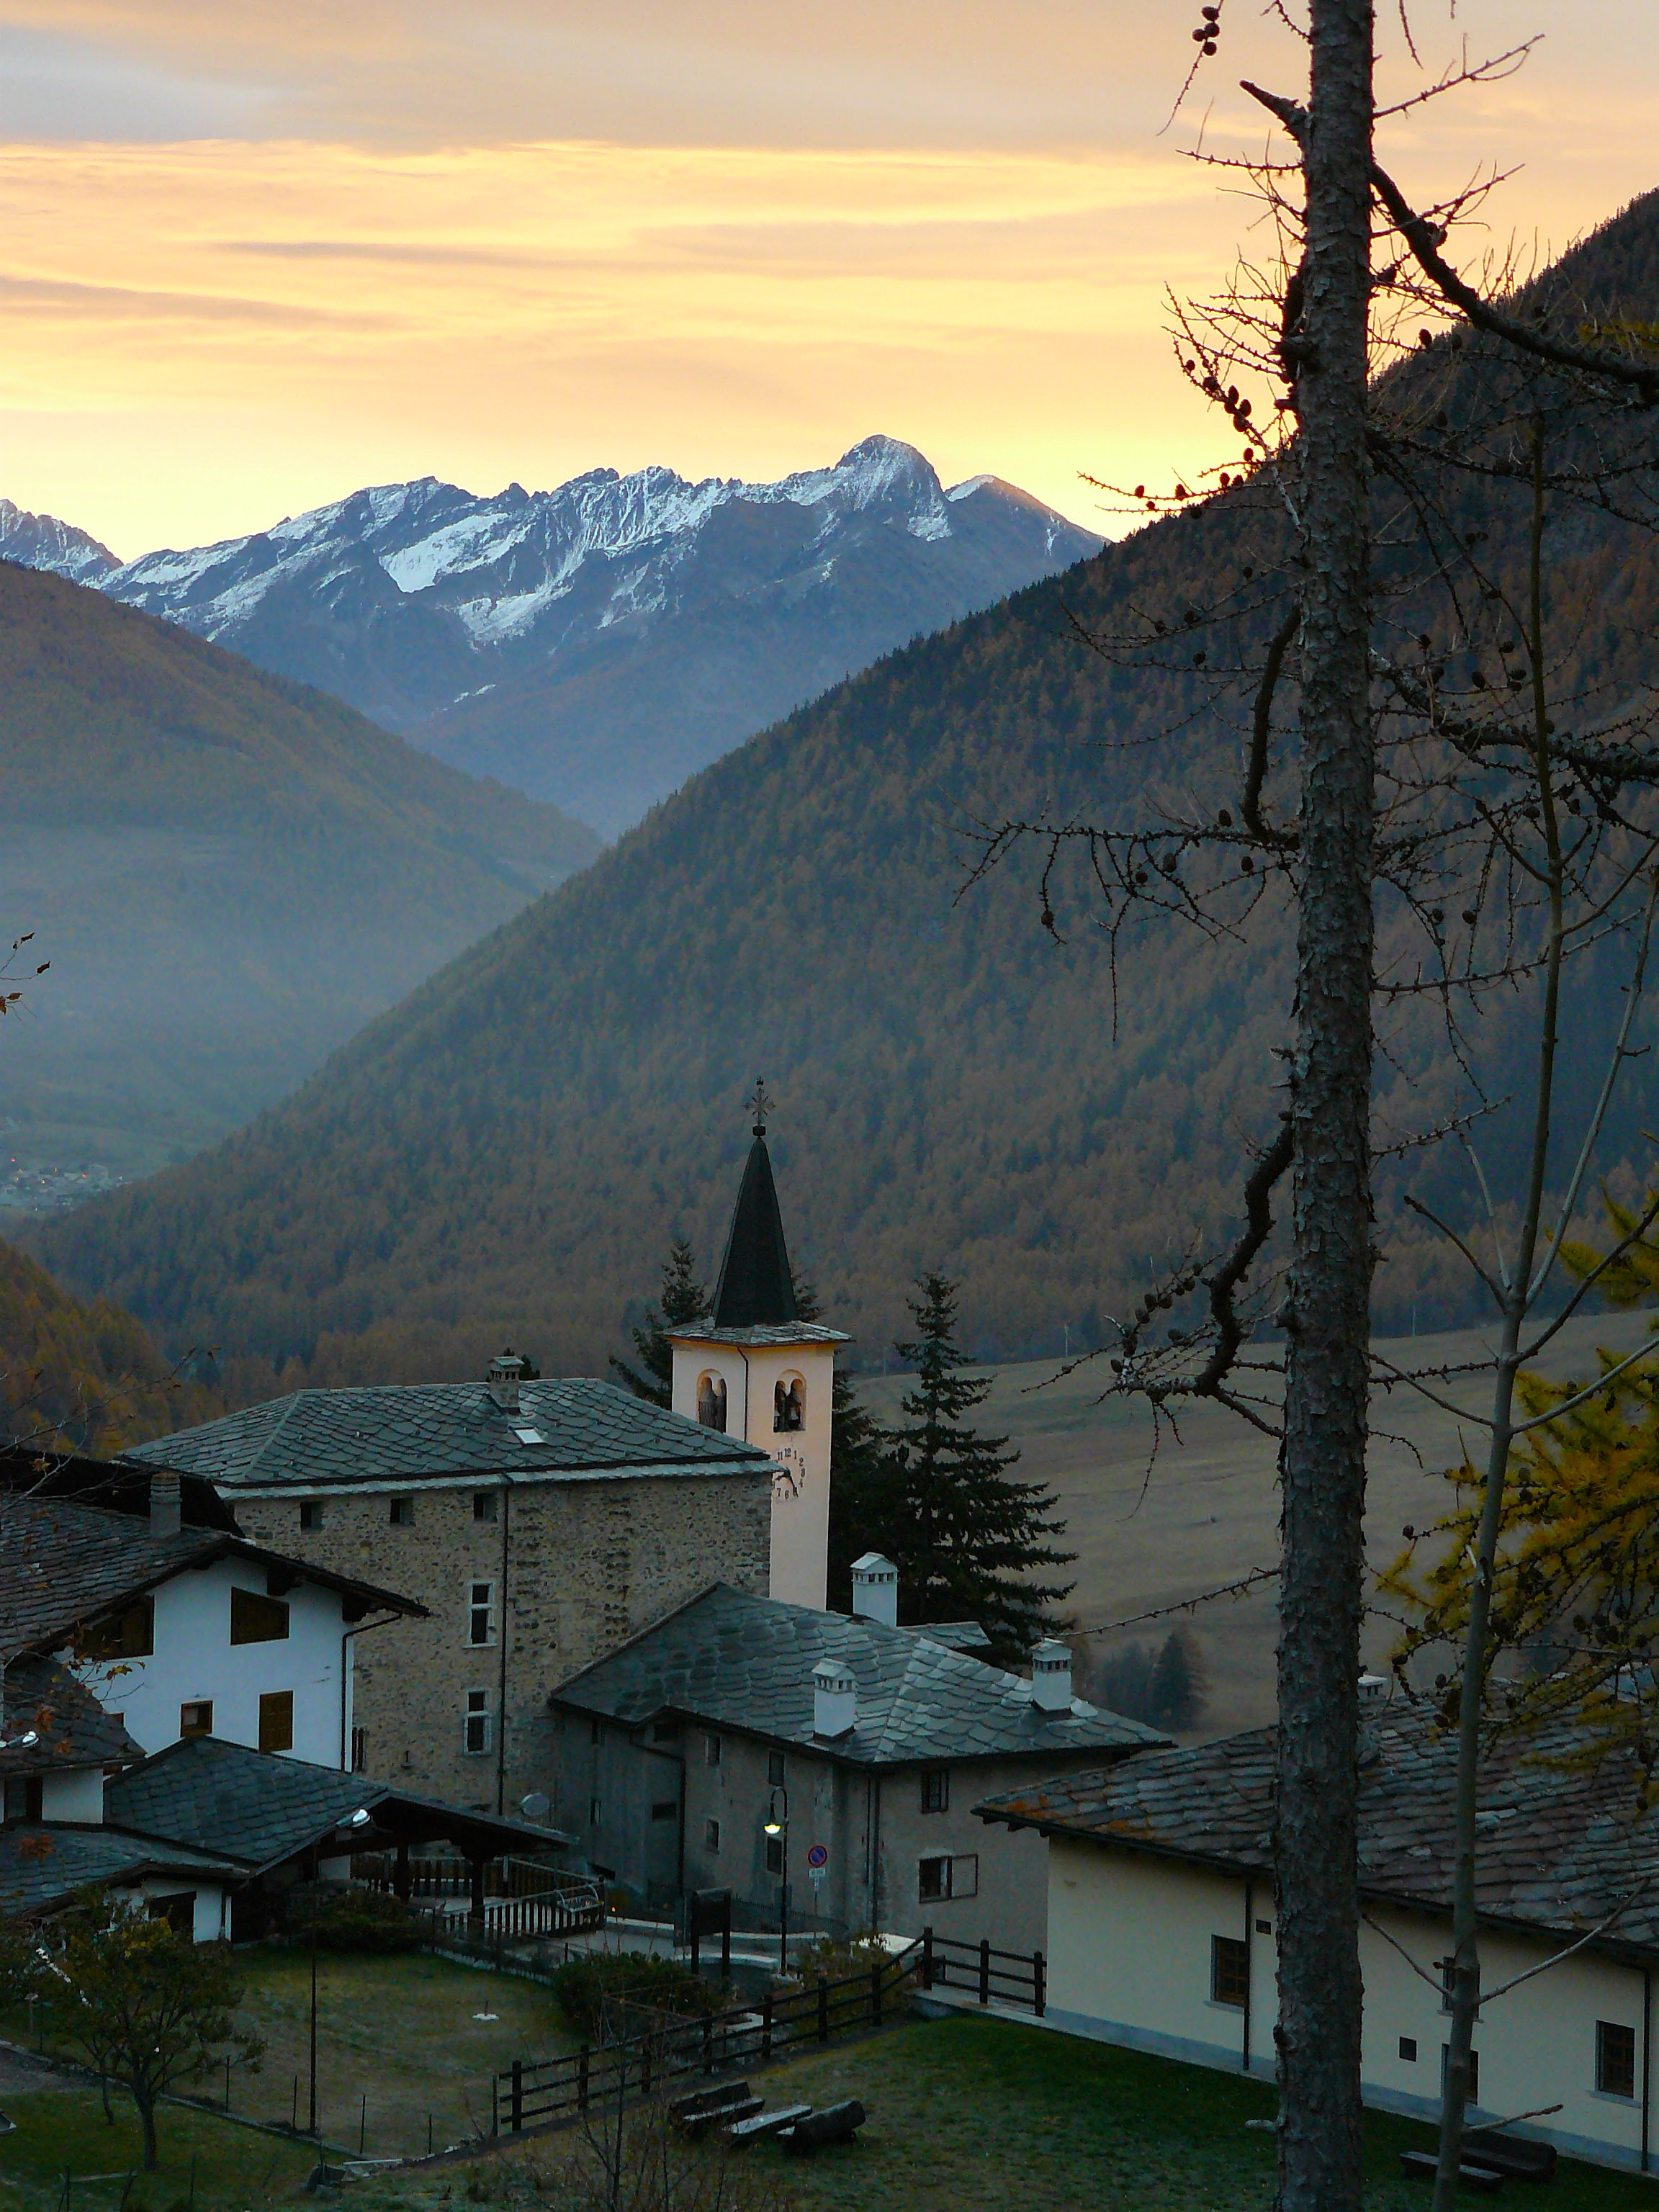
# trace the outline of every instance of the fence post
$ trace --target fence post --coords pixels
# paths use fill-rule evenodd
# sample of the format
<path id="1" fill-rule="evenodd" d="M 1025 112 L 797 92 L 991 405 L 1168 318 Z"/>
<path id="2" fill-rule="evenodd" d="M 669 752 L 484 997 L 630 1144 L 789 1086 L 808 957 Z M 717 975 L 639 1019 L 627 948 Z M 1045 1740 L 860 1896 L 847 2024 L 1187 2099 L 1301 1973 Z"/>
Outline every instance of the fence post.
<path id="1" fill-rule="evenodd" d="M 772 2051 L 774 1995 L 769 1989 L 763 1996 L 762 2012 L 762 2060 L 769 2060 Z"/>
<path id="2" fill-rule="evenodd" d="M 1034 2010 L 1036 2017 L 1041 2018 L 1044 2016 L 1046 2007 L 1046 1965 L 1043 1953 L 1039 1949 L 1033 1955 L 1034 1983 Z"/>
<path id="3" fill-rule="evenodd" d="M 817 2037 L 820 2043 L 829 2040 L 829 1988 L 827 1978 L 822 1974 L 818 1977 L 817 1998 Z"/>
<path id="4" fill-rule="evenodd" d="M 933 1985 L 933 1932 L 930 1925 L 922 1930 L 921 1986 L 924 1992 L 931 1990 Z"/>
<path id="5" fill-rule="evenodd" d="M 990 1999 L 990 1956 L 991 1948 L 988 1938 L 982 1938 L 980 1944 L 979 2002 L 983 2006 L 988 2006 Z"/>
<path id="6" fill-rule="evenodd" d="M 515 2058 L 512 2063 L 511 2074 L 511 2130 L 515 2134 L 522 2131 L 523 2121 L 523 2062 Z"/>
<path id="7" fill-rule="evenodd" d="M 871 2019 L 872 2027 L 879 2027 L 882 2021 L 883 1970 L 879 1964 L 872 1967 L 870 1979 Z"/>
<path id="8" fill-rule="evenodd" d="M 498 2078 L 492 2071 L 491 2079 L 492 2105 L 492 2117 L 491 2131 L 492 2136 L 499 2135 L 499 2084 Z"/>
<path id="9" fill-rule="evenodd" d="M 578 2064 L 578 2111 L 585 2113 L 588 2108 L 589 2094 L 590 2047 L 584 2043 L 580 2051 Z"/>

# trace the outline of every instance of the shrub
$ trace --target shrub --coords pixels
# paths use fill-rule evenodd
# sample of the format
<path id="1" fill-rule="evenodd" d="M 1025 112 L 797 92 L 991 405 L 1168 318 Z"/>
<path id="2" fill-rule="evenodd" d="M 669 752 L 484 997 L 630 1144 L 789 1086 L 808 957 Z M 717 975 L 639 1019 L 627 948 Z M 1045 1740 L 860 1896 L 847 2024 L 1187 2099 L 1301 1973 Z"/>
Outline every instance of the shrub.
<path id="1" fill-rule="evenodd" d="M 414 1948 L 420 1942 L 420 1923 L 407 1905 L 395 1895 L 363 1887 L 306 1882 L 288 1893 L 284 1923 L 290 1937 L 309 1941 L 314 1929 L 318 1948 L 337 1953 L 391 1954 Z"/>
<path id="2" fill-rule="evenodd" d="M 714 2012 L 719 2003 L 718 1993 L 682 1962 L 641 1954 L 593 1952 L 572 1959 L 555 1972 L 552 1986 L 559 2006 L 572 2030 L 598 2041 L 605 2022 L 607 2002 L 613 2014 L 620 2005 L 634 2011 L 697 2017 Z"/>

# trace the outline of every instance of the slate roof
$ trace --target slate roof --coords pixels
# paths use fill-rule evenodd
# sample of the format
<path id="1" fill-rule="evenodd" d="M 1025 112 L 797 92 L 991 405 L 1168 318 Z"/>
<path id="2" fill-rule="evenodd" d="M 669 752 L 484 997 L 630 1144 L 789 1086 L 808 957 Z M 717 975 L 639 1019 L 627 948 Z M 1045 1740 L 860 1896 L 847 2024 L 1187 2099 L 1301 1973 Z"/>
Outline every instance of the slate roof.
<path id="1" fill-rule="evenodd" d="M 738 1328 L 721 1328 L 710 1323 L 690 1323 L 668 1327 L 665 1332 L 671 1341 L 690 1343 L 724 1343 L 757 1348 L 851 1342 L 849 1334 L 818 1323 L 795 1322 L 774 1325 L 757 1325 Z"/>
<path id="2" fill-rule="evenodd" d="M 1137 1751 L 1170 1741 L 1148 1727 L 1077 1700 L 1066 1716 L 1042 1713 L 1031 1703 L 1030 1683 L 928 1639 L 925 1631 L 896 1628 L 754 1595 L 717 1583 L 613 1652 L 568 1678 L 551 1693 L 550 1703 L 635 1726 L 670 1711 L 704 1723 L 811 1748 L 821 1755 L 858 1765 L 883 1765 L 1020 1755 Z M 825 1659 L 850 1669 L 856 1683 L 857 1723 L 853 1732 L 830 1741 L 814 1735 L 813 1668 Z"/>
<path id="3" fill-rule="evenodd" d="M 522 1480 L 665 1475 L 754 1474 L 771 1464 L 762 1450 L 698 1425 L 608 1383 L 590 1378 L 555 1378 L 521 1384 L 517 1412 L 504 1411 L 484 1383 L 372 1387 L 300 1391 L 135 1448 L 133 1458 L 209 1477 L 222 1489 L 320 1489 L 334 1485 L 414 1486 L 427 1480 L 506 1474 Z"/>
<path id="4" fill-rule="evenodd" d="M 363 1777 L 207 1736 L 182 1739 L 106 1785 L 105 1815 L 111 1823 L 151 1838 L 175 1839 L 233 1862 L 244 1879 L 330 1840 L 359 1808 L 423 1840 L 481 1841 L 489 1851 L 540 1849 L 568 1839 L 560 1832 L 514 1820 L 452 1808 Z M 385 1839 L 368 1826 L 356 1841 L 359 1848 L 371 1848 Z"/>
<path id="5" fill-rule="evenodd" d="M 795 1322 L 798 1310 L 773 1175 L 762 1123 L 757 1121 L 730 1226 L 724 1256 L 712 1304 L 711 1316 L 715 1328 L 738 1329 Z"/>
<path id="6" fill-rule="evenodd" d="M 118 1716 L 108 1711 L 82 1684 L 51 1658 L 36 1656 L 13 1660 L 3 1674 L 3 1724 L 0 1724 L 0 1776 L 60 1771 L 140 1760 L 145 1754 Z M 32 1747 L 3 1747 L 29 1732 L 39 1739 Z"/>
<path id="7" fill-rule="evenodd" d="M 54 1648 L 85 1625 L 185 1570 L 225 1556 L 242 1559 L 261 1566 L 296 1569 L 304 1578 L 371 1604 L 413 1614 L 424 1612 L 416 1603 L 311 1564 L 295 1561 L 215 1528 L 185 1528 L 173 1535 L 155 1535 L 145 1520 L 67 1499 L 0 1494 L 0 1663 L 30 1650 Z"/>
<path id="8" fill-rule="evenodd" d="M 1603 1947 L 1645 1953 L 1659 1948 L 1659 1812 L 1637 1812 L 1638 1772 L 1628 1753 L 1608 1754 L 1593 1767 L 1565 1765 L 1585 1752 L 1584 1738 L 1566 1726 L 1501 1744 L 1485 1759 L 1480 1796 L 1477 1906 L 1486 1921 L 1575 1937 L 1623 1908 Z M 1033 1789 L 1006 1792 L 974 1808 L 987 1820 L 1255 1875 L 1271 1873 L 1275 1730 L 1268 1728 L 1192 1748 L 1153 1753 L 1109 1771 L 1070 1773 Z M 1375 1753 L 1362 1771 L 1358 1813 L 1360 1885 L 1364 1896 L 1443 1914 L 1450 1911 L 1455 1740 L 1437 1729 L 1426 1708 L 1392 1708 L 1376 1723 Z"/>
<path id="9" fill-rule="evenodd" d="M 149 1516 L 150 1470 L 126 1460 L 112 1462 L 41 1450 L 37 1447 L 14 1443 L 0 1447 L 0 1489 L 20 1495 L 64 1498 L 142 1518 Z M 235 1535 L 241 1533 L 233 1514 L 206 1480 L 187 1476 L 180 1481 L 181 1520 L 186 1528 L 213 1528 Z"/>
<path id="10" fill-rule="evenodd" d="M 210 1854 L 167 1842 L 106 1828 L 32 1823 L 0 1828 L 0 1917 L 40 1911 L 86 1886 L 125 1882 L 150 1875 L 235 1883 L 244 1878 L 244 1869 Z"/>

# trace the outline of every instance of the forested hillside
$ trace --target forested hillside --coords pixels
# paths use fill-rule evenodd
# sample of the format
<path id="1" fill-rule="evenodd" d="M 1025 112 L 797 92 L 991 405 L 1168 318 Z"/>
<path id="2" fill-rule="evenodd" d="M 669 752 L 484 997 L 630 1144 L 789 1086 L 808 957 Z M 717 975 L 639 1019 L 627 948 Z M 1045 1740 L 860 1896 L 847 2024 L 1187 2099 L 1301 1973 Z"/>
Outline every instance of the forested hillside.
<path id="1" fill-rule="evenodd" d="M 678 1227 L 714 1262 L 747 1138 L 740 1097 L 758 1069 L 781 1102 L 771 1132 L 787 1223 L 826 1313 L 878 1358 L 918 1269 L 939 1263 L 962 1280 L 964 1337 L 988 1357 L 1089 1340 L 1175 1252 L 1215 1240 L 1235 1216 L 1250 1144 L 1272 1132 L 1288 1014 L 1288 932 L 1268 898 L 1239 938 L 1150 924 L 1107 945 L 1085 858 L 1053 883 L 1056 936 L 1041 929 L 1035 853 L 964 890 L 976 823 L 1188 811 L 1237 782 L 1242 726 L 1195 665 L 1181 674 L 1110 664 L 1080 644 L 1075 626 L 1182 632 L 1191 610 L 1237 594 L 1231 645 L 1255 650 L 1275 617 L 1247 587 L 1283 550 L 1282 523 L 1267 490 L 1252 485 L 1194 507 L 984 614 L 895 654 L 705 772 L 604 857 L 357 1037 L 294 1097 L 210 1157 L 50 1225 L 43 1246 L 70 1281 L 106 1288 L 173 1341 L 212 1338 L 232 1352 L 234 1387 L 474 1373 L 505 1335 L 555 1370 L 597 1371 Z M 1549 583 L 1569 686 L 1613 678 L 1633 693 L 1659 675 L 1659 567 L 1650 539 L 1590 516 L 1555 535 Z M 1462 1280 L 1429 1243 L 1401 1234 L 1395 1199 L 1405 1178 L 1463 1208 L 1455 1153 L 1407 1153 L 1384 1168 L 1381 1322 L 1426 1327 L 1456 1313 Z M 1432 1124 L 1462 1093 L 1431 1012 L 1389 1013 L 1378 1115 L 1389 1136 Z M 1582 289 L 1652 310 L 1659 296 L 1659 202 L 1650 198 L 1597 236 L 1574 264 Z M 1566 1057 L 1586 1083 L 1618 996 L 1618 970 L 1595 957 L 1575 971 Z M 1520 994 L 1468 1045 L 1507 1091 L 1526 1002 Z M 1492 506 L 1488 563 L 1521 557 L 1511 512 Z M 1634 1159 L 1648 1104 L 1632 1091 L 1613 1135 Z M 1401 917 L 1383 913 L 1382 958 L 1405 951 Z M 1507 1142 L 1500 1116 L 1482 1130 L 1495 1157 Z"/>
<path id="2" fill-rule="evenodd" d="M 5 939 L 32 930 L 31 960 L 51 964 L 1 1041 L 9 1150 L 153 1164 L 216 1138 L 292 1087 L 355 1030 L 477 938 L 592 857 L 598 841 L 553 810 L 444 767 L 325 696 L 263 674 L 231 654 L 58 577 L 0 562 L 0 861 Z"/>

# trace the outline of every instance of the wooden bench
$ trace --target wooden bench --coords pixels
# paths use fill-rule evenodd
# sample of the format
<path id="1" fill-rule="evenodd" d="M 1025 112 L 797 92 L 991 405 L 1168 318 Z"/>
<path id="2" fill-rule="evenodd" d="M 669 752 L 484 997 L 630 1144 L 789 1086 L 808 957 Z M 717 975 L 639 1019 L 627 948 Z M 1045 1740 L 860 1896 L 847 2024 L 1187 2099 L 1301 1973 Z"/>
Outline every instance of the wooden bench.
<path id="1" fill-rule="evenodd" d="M 764 2098 L 752 2094 L 747 2080 L 694 2092 L 670 2101 L 667 2109 L 671 2121 L 694 2140 L 714 2124 L 727 2124 L 744 2120 L 763 2111 Z"/>
<path id="2" fill-rule="evenodd" d="M 810 2104 L 796 2104 L 760 2112 L 727 2125 L 724 2130 L 728 2141 L 739 2146 L 794 2126 L 811 2115 L 814 2109 Z"/>
<path id="3" fill-rule="evenodd" d="M 1554 2144 L 1508 2136 L 1491 2129 L 1467 2130 L 1462 2141 L 1463 2157 L 1511 2179 L 1545 2182 L 1554 2180 L 1557 2170 L 1557 2152 Z"/>
<path id="4" fill-rule="evenodd" d="M 1504 2177 L 1502 2172 L 1483 2165 L 1468 2161 L 1459 2163 L 1459 2185 L 1475 2194 L 1495 2193 L 1502 2187 Z M 1432 2181 L 1437 2172 L 1438 2160 L 1435 2154 L 1409 2149 L 1401 2154 L 1401 2166 L 1407 2177 Z"/>
<path id="5" fill-rule="evenodd" d="M 797 2154 L 809 2154 L 830 2144 L 850 2142 L 868 2116 L 863 2104 L 855 2099 L 813 2112 L 787 2130 L 780 2138 L 787 2148 Z"/>

